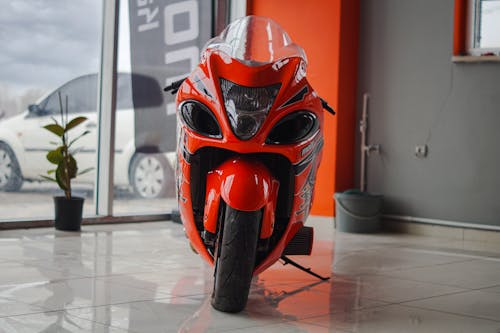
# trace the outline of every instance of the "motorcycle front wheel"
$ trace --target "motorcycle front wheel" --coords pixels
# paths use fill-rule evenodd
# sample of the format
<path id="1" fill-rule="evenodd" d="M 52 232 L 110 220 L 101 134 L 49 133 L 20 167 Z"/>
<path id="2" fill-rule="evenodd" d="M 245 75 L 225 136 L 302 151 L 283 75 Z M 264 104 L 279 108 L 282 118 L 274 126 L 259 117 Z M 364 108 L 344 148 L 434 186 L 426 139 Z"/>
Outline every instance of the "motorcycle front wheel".
<path id="1" fill-rule="evenodd" d="M 213 307 L 220 311 L 234 313 L 242 311 L 245 308 L 248 298 L 255 263 L 257 243 L 259 235 L 259 230 L 262 213 L 260 210 L 250 212 L 240 211 L 226 206 L 223 223 L 217 244 L 215 253 L 214 288 L 211 302 Z"/>

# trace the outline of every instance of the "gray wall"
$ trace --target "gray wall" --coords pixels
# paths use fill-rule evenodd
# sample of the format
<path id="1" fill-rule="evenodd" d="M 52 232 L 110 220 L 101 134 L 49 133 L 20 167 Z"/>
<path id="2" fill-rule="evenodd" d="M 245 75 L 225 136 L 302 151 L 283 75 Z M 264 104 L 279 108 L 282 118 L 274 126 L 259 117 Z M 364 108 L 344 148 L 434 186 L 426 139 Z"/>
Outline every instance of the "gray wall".
<path id="1" fill-rule="evenodd" d="M 384 194 L 386 199 L 384 210 L 385 214 L 393 214 L 500 226 L 500 63 L 452 63 L 454 0 L 361 0 L 360 60 L 358 90 L 358 120 L 361 109 L 362 94 L 367 91 L 371 96 L 369 108 L 369 143 L 382 145 L 382 155 L 369 157 L 367 170 L 368 190 Z M 427 158 L 419 159 L 414 156 L 415 145 L 428 144 L 429 153 Z"/>

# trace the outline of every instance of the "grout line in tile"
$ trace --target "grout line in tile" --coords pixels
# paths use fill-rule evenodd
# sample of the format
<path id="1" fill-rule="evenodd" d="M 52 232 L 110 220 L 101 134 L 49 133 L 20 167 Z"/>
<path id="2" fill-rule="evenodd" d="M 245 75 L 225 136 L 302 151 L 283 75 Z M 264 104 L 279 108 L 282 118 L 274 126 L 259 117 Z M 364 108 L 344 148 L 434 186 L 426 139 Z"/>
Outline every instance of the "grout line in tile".
<path id="1" fill-rule="evenodd" d="M 65 311 L 65 312 L 74 310 L 85 309 L 91 309 L 109 306 L 115 306 L 119 305 L 128 304 L 141 303 L 158 301 L 163 300 L 167 300 L 175 298 L 184 298 L 186 297 L 176 296 L 172 296 L 168 297 L 163 297 L 151 299 L 139 300 L 130 301 L 122 302 L 115 302 L 106 304 L 98 305 L 77 306 L 73 307 L 66 308 L 58 310 L 51 310 L 54 311 Z M 75 317 L 77 315 L 71 314 Z"/>
<path id="2" fill-rule="evenodd" d="M 237 332 L 241 330 L 256 329 L 258 329 L 254 331 L 265 331 L 265 327 L 275 325 L 286 323 L 288 321 L 282 320 L 284 321 L 280 321 L 272 322 L 260 325 L 251 326 L 234 328 L 229 328 L 223 329 L 219 328 L 218 327 L 216 331 L 211 329 L 207 332 Z"/>
<path id="3" fill-rule="evenodd" d="M 450 284 L 446 284 L 442 283 L 425 281 L 415 279 L 404 277 L 395 277 L 390 275 L 382 274 L 386 272 L 381 272 L 383 273 L 367 274 L 363 274 L 366 276 L 373 276 L 386 277 L 403 280 L 422 283 L 426 283 L 441 286 L 451 287 L 455 288 L 459 288 L 465 290 L 462 292 L 474 290 L 474 288 L 467 288 L 467 287 Z M 424 267 L 419 267 L 422 268 L 426 268 Z"/>
<path id="4" fill-rule="evenodd" d="M 43 310 L 35 312 L 31 312 L 27 313 L 19 314 L 5 316 L 1 316 L 0 318 L 7 318 L 24 316 L 35 315 L 35 314 L 48 313 L 62 312 L 65 310 L 51 310 L 43 309 Z M 28 303 L 23 303 L 26 304 Z M 31 305 L 33 304 L 28 304 Z"/>
<path id="5" fill-rule="evenodd" d="M 67 310 L 71 310 L 83 308 L 93 308 L 99 306 L 89 307 L 83 307 L 67 309 L 66 308 L 62 309 L 52 310 L 39 305 L 23 302 L 16 299 L 4 298 L 10 300 L 15 300 L 16 302 L 35 307 L 40 309 L 40 310 L 21 313 L 16 314 L 12 315 L 0 315 L 0 319 L 28 316 L 40 314 L 52 313 L 63 312 L 67 315 L 73 317 L 93 323 L 96 323 L 100 325 L 115 328 L 122 331 L 126 331 L 128 330 L 123 328 L 111 325 L 104 324 L 96 321 L 85 318 L 68 313 Z M 141 302 L 139 301 L 135 301 L 133 302 L 129 302 L 127 303 Z M 106 306 L 105 304 L 100 306 Z M 128 331 L 131 332 L 133 331 Z"/>
<path id="6" fill-rule="evenodd" d="M 419 269 L 424 268 L 429 268 L 447 265 L 453 264 L 462 263 L 473 261 L 478 259 L 462 259 L 464 260 L 459 260 L 442 263 L 419 265 L 404 267 L 394 268 L 384 269 L 378 272 L 385 273 L 389 273 L 407 270 Z M 377 274 L 376 272 L 375 275 Z"/>
<path id="7" fill-rule="evenodd" d="M 500 287 L 500 284 L 497 284 L 496 282 L 496 284 L 489 286 L 477 288 L 471 288 L 470 291 L 483 291 L 484 289 L 488 289 L 498 287 Z M 496 294 L 498 292 L 489 292 L 492 293 Z M 486 292 L 485 290 L 484 292 Z"/>
<path id="8" fill-rule="evenodd" d="M 69 277 L 53 279 L 42 280 L 29 282 L 13 284 L 6 284 L 0 285 L 0 290 L 9 287 L 19 286 L 40 285 L 50 284 L 57 283 L 62 283 L 66 281 L 71 281 L 89 279 L 97 279 L 101 277 L 91 276 L 72 276 L 74 277 Z M 7 296 L 0 296 L 3 297 L 9 297 Z"/>
<path id="9" fill-rule="evenodd" d="M 391 278 L 389 279 L 408 281 L 427 284 L 429 285 L 433 285 L 445 287 L 449 287 L 453 288 L 462 289 L 461 291 L 457 292 L 452 292 L 455 293 L 466 292 L 478 289 L 484 289 L 482 288 L 484 287 L 479 288 L 467 288 L 467 287 L 448 284 L 436 282 L 425 281 L 404 277 L 387 275 L 382 273 L 378 273 L 370 274 L 362 273 L 364 274 L 358 274 L 354 276 L 357 277 L 372 277 Z M 496 285 L 493 286 L 485 287 L 484 288 L 490 288 L 498 286 Z M 432 296 L 430 297 L 434 297 L 436 296 Z M 395 271 L 390 271 L 393 272 Z"/>
<path id="10" fill-rule="evenodd" d="M 420 306 L 416 306 L 407 304 L 400 303 L 402 304 L 397 304 L 397 305 L 409 308 L 421 309 L 422 310 L 433 312 L 449 314 L 453 315 L 458 316 L 469 318 L 484 320 L 490 321 L 496 323 L 500 323 L 500 320 L 496 320 L 486 317 L 477 316 L 460 313 L 455 312 L 432 309 Z"/>
<path id="11" fill-rule="evenodd" d="M 111 283 L 113 282 L 104 281 L 104 278 L 109 277 L 115 277 L 114 275 L 110 275 L 110 276 L 101 277 L 97 277 L 97 279 L 99 279 L 105 283 L 108 284 L 116 284 L 121 286 L 124 287 L 145 291 L 151 291 L 151 289 L 135 286 L 131 284 L 125 283 L 118 281 Z M 173 295 L 169 293 L 165 292 L 159 292 L 165 295 L 169 295 L 169 297 L 194 297 L 209 294 L 206 292 L 198 292 L 191 294 L 187 295 Z M 134 274 L 141 274 L 139 273 L 131 273 Z M 129 274 L 125 274 L 123 275 L 127 275 Z M 158 299 L 160 298 L 156 298 L 154 299 Z"/>
<path id="12" fill-rule="evenodd" d="M 327 313 L 320 315 L 313 315 L 304 317 L 297 321 L 302 321 L 305 323 L 309 324 L 310 323 L 305 320 L 315 319 L 313 318 L 319 318 L 327 316 L 331 317 L 332 315 L 344 313 L 345 314 L 350 314 L 367 310 L 370 310 L 380 308 L 388 307 L 394 305 L 398 305 L 393 303 L 388 303 L 382 302 L 386 304 L 382 304 L 370 306 L 369 306 L 357 309 L 353 309 L 349 311 L 331 311 Z M 316 326 L 324 328 L 326 327 L 318 324 L 313 324 Z M 296 320 L 288 320 L 290 321 L 294 321 Z"/>
<path id="13" fill-rule="evenodd" d="M 301 322 L 304 324 L 306 324 L 315 327 L 323 329 L 332 329 L 329 327 L 327 327 L 314 323 L 302 321 L 295 321 L 299 323 Z M 353 333 L 357 331 L 347 330 L 341 330 L 335 329 L 334 333 Z M 292 320 L 291 322 L 293 322 Z"/>
<path id="14" fill-rule="evenodd" d="M 421 253 L 431 254 L 435 254 L 443 256 L 458 257 L 467 258 L 475 260 L 482 260 L 500 262 L 500 258 L 498 258 L 491 256 L 470 255 L 458 253 L 453 253 L 445 251 L 434 250 L 430 250 L 414 249 L 409 248 L 408 251 L 412 252 Z"/>
<path id="15" fill-rule="evenodd" d="M 152 302 L 160 300 L 166 300 L 170 299 L 177 298 L 176 296 L 172 297 L 162 297 L 150 299 L 137 300 L 122 302 L 115 302 L 99 305 L 80 305 L 65 307 L 61 309 L 53 310 L 46 308 L 47 310 L 44 312 L 54 312 L 65 311 L 65 312 L 74 310 L 85 309 L 92 309 L 102 307 L 110 306 L 114 306 L 126 304 L 140 303 L 147 302 Z M 71 315 L 73 316 L 84 319 L 86 319 L 73 314 Z M 40 307 L 42 306 L 38 305 L 36 306 Z"/>
<path id="16" fill-rule="evenodd" d="M 38 314 L 47 312 L 51 312 L 53 311 L 48 311 L 44 308 L 37 305 L 35 305 L 19 301 L 20 300 L 14 300 L 17 302 L 26 305 L 32 306 L 39 309 L 36 309 L 36 310 L 23 313 L 14 314 L 10 315 L 6 315 L 0 314 L 0 318 L 6 318 L 20 316 L 27 315 Z M 14 299 L 5 298 L 4 299 L 12 301 Z"/>
<path id="17" fill-rule="evenodd" d="M 157 297 L 128 301 L 116 302 L 105 304 L 92 306 L 86 305 L 78 305 L 66 307 L 59 309 L 54 310 L 43 306 L 36 303 L 37 302 L 31 303 L 21 301 L 14 297 L 8 296 L 3 296 L 1 297 L 7 300 L 14 301 L 27 305 L 36 307 L 42 309 L 42 312 L 53 312 L 86 308 L 92 308 L 105 306 L 110 305 L 115 305 L 132 303 L 141 302 L 148 302 L 152 301 L 169 299 L 178 298 L 188 298 L 188 296 L 179 296 L 171 295 L 166 293 L 162 293 Z M 121 284 L 121 286 L 129 288 L 143 291 L 144 289 L 139 288 Z M 110 284 L 105 281 L 101 281 L 107 284 Z M 61 282 L 60 280 L 56 282 Z M 28 284 L 33 284 L 32 282 Z"/>
<path id="18" fill-rule="evenodd" d="M 24 313 L 20 314 L 9 315 L 5 316 L 1 315 L 0 316 L 1 319 L 18 317 L 35 315 L 40 314 L 47 314 L 51 313 L 64 312 L 66 315 L 77 318 L 81 320 L 84 320 L 91 323 L 96 323 L 103 326 L 107 326 L 115 328 L 123 331 L 127 331 L 125 329 L 118 327 L 110 325 L 103 324 L 98 322 L 70 314 L 64 309 L 52 310 L 42 308 L 42 307 L 31 304 L 18 301 L 18 302 L 29 305 L 34 306 L 41 308 L 41 310 L 40 311 Z"/>
<path id="19" fill-rule="evenodd" d="M 323 317 L 337 313 L 352 313 L 350 314 L 362 312 L 366 310 L 379 308 L 390 307 L 395 305 L 404 307 L 418 309 L 431 312 L 442 313 L 462 317 L 466 318 L 470 318 L 489 321 L 495 323 L 500 323 L 500 320 L 495 320 L 490 318 L 478 316 L 468 315 L 461 313 L 439 310 L 422 307 L 405 304 L 407 302 L 396 302 L 394 303 L 384 304 L 356 309 L 348 312 L 344 311 L 336 312 L 331 312 L 328 314 L 320 315 L 316 315 L 308 317 L 301 318 L 300 321 Z M 324 328 L 326 327 L 318 324 L 314 325 Z"/>
<path id="20" fill-rule="evenodd" d="M 26 314 L 11 316 L 6 317 L 8 318 L 13 317 L 26 316 L 43 313 L 43 314 L 50 313 L 64 312 L 67 316 L 73 317 L 90 323 L 95 323 L 102 326 L 107 327 L 108 327 L 119 330 L 125 332 L 129 332 L 138 333 L 140 332 L 132 331 L 119 327 L 108 324 L 105 324 L 92 320 L 73 315 L 68 313 L 64 309 L 62 310 L 52 310 L 41 312 Z"/>
<path id="21" fill-rule="evenodd" d="M 464 289 L 466 290 L 451 292 L 449 292 L 442 294 L 430 296 L 418 298 L 398 302 L 394 302 L 393 304 L 400 305 L 402 305 L 406 303 L 412 302 L 426 300 L 441 297 L 455 295 L 466 293 L 467 293 L 473 290 L 470 289 Z"/>

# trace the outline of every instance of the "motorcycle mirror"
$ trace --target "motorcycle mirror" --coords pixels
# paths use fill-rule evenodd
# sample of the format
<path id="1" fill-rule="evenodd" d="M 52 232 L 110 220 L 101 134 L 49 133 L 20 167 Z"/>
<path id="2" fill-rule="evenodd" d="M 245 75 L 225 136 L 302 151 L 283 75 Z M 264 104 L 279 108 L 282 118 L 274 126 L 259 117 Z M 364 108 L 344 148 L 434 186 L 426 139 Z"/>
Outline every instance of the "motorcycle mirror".
<path id="1" fill-rule="evenodd" d="M 336 113 L 333 108 L 329 105 L 327 101 L 320 97 L 320 98 L 322 105 L 322 106 L 325 110 L 333 115 L 337 114 Z"/>
<path id="2" fill-rule="evenodd" d="M 39 114 L 41 109 L 40 109 L 39 105 L 36 104 L 32 104 L 28 106 L 28 109 L 29 113 L 34 114 Z"/>
<path id="3" fill-rule="evenodd" d="M 172 95 L 177 93 L 178 90 L 186 78 L 183 78 L 177 81 L 172 82 L 171 84 L 167 86 L 163 89 L 165 92 L 169 92 L 170 91 Z"/>

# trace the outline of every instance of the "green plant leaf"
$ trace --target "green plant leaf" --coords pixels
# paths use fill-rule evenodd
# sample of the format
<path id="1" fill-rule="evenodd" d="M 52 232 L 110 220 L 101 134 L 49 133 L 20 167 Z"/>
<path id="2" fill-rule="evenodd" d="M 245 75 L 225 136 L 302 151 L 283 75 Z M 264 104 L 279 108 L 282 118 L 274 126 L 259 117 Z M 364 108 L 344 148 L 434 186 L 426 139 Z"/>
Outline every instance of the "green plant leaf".
<path id="1" fill-rule="evenodd" d="M 77 163 L 74 157 L 70 154 L 68 156 L 69 160 L 68 165 L 69 174 L 71 179 L 75 178 L 77 176 L 78 170 Z"/>
<path id="2" fill-rule="evenodd" d="M 88 167 L 90 168 L 85 169 L 82 171 L 77 174 L 80 175 L 81 175 L 89 172 L 93 170 L 94 168 L 92 167 Z"/>
<path id="3" fill-rule="evenodd" d="M 51 132 L 59 137 L 62 137 L 64 134 L 64 128 L 62 127 L 58 124 L 49 124 L 42 127 L 44 128 Z"/>
<path id="4" fill-rule="evenodd" d="M 54 182 L 57 182 L 56 179 L 43 175 L 41 175 L 39 176 L 46 180 Z"/>
<path id="5" fill-rule="evenodd" d="M 65 130 L 66 132 L 82 123 L 88 119 L 85 117 L 77 117 L 73 119 L 66 125 Z"/>
<path id="6" fill-rule="evenodd" d="M 68 159 L 66 160 L 65 161 L 70 179 L 72 179 L 76 177 L 78 172 L 77 163 L 73 156 L 74 155 L 68 154 Z"/>
<path id="7" fill-rule="evenodd" d="M 70 184 L 71 180 L 77 176 L 77 163 L 72 155 L 68 155 L 68 157 L 64 159 L 58 166 L 56 170 L 56 179 L 59 186 L 62 190 L 67 191 L 71 188 Z"/>
<path id="8" fill-rule="evenodd" d="M 58 165 L 60 163 L 61 163 L 64 157 L 63 154 L 63 147 L 61 146 L 53 150 L 48 152 L 46 156 L 47 159 L 50 163 Z"/>
<path id="9" fill-rule="evenodd" d="M 83 174 L 93 169 L 90 168 L 78 173 L 77 163 L 69 147 L 82 137 L 91 132 L 88 130 L 83 131 L 70 141 L 67 132 L 86 121 L 87 117 L 76 117 L 70 121 L 68 117 L 68 96 L 65 96 L 65 105 L 63 105 L 63 99 L 59 90 L 58 93 L 61 119 L 59 123 L 53 116 L 52 119 L 53 123 L 43 127 L 60 138 L 60 142 L 49 142 L 57 147 L 47 153 L 46 157 L 49 162 L 57 165 L 56 170 L 50 170 L 46 173 L 50 176 L 44 176 L 41 178 L 48 180 L 55 181 L 64 192 L 67 198 L 71 198 L 71 180 L 75 178 L 79 174 Z M 56 176 L 52 179 L 50 175 Z"/>
<path id="10" fill-rule="evenodd" d="M 66 174 L 64 170 L 64 168 L 61 163 L 56 170 L 55 177 L 57 183 L 61 189 L 65 191 L 67 190 L 69 185 L 67 181 Z"/>
<path id="11" fill-rule="evenodd" d="M 82 134 L 70 141 L 69 145 L 68 143 L 68 148 L 74 143 L 82 137 L 90 133 L 90 130 L 88 130 L 82 133 Z"/>

